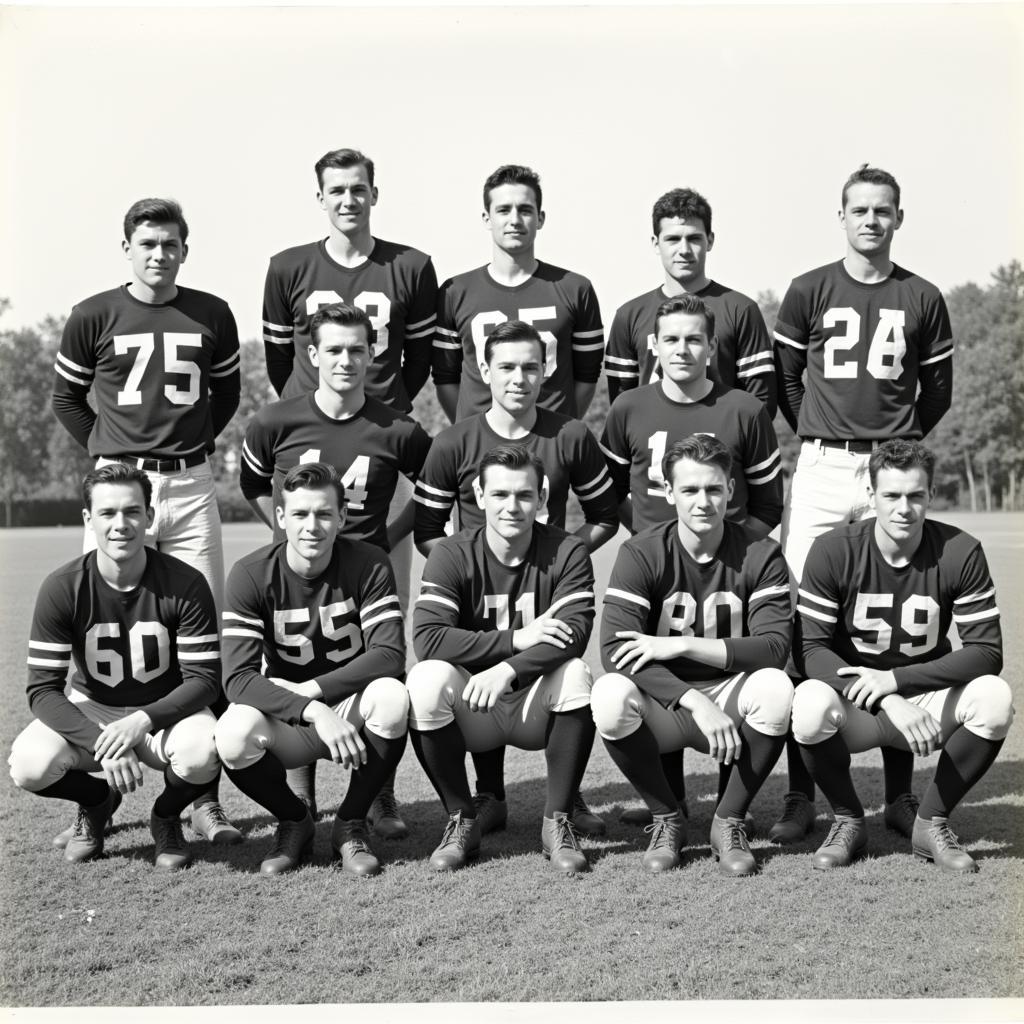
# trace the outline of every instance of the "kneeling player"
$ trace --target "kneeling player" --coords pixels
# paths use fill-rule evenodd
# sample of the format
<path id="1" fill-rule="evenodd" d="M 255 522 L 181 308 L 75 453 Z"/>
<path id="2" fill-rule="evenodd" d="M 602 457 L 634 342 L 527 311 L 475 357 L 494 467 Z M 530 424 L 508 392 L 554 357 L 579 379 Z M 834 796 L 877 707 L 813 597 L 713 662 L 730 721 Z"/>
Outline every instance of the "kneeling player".
<path id="1" fill-rule="evenodd" d="M 644 799 L 653 816 L 651 841 L 642 863 L 652 873 L 676 867 L 687 836 L 677 772 L 664 770 L 679 761 L 666 755 L 691 746 L 733 767 L 716 808 L 709 842 L 724 875 L 751 875 L 756 869 L 743 822 L 748 808 L 784 748 L 794 689 L 783 669 L 790 646 L 790 606 L 788 572 L 778 544 L 724 518 L 733 490 L 730 449 L 715 437 L 696 435 L 672 444 L 660 465 L 677 519 L 640 532 L 621 546 L 606 593 L 601 630 L 602 661 L 607 672 L 594 683 L 591 702 L 595 724 L 612 758 Z"/>
<path id="2" fill-rule="evenodd" d="M 592 629 L 595 610 L 593 569 L 584 543 L 556 527 L 535 521 L 544 500 L 543 468 L 536 456 L 519 445 L 492 448 L 480 461 L 476 498 L 485 515 L 485 525 L 439 541 L 428 557 L 414 614 L 414 648 L 420 662 L 409 672 L 410 724 L 414 749 L 450 816 L 441 841 L 429 862 L 437 871 L 457 870 L 479 854 L 481 832 L 465 769 L 465 752 L 485 751 L 509 744 L 529 751 L 544 748 L 547 762 L 547 793 L 542 830 L 542 850 L 556 869 L 568 875 L 589 870 L 570 813 L 592 747 L 594 731 L 589 708 L 591 675 L 582 658 Z"/>
<path id="3" fill-rule="evenodd" d="M 808 679 L 797 687 L 793 710 L 793 732 L 808 770 L 834 809 L 835 823 L 813 859 L 814 868 L 827 869 L 848 865 L 867 849 L 865 817 L 850 776 L 851 753 L 889 746 L 925 755 L 942 748 L 932 783 L 921 802 L 907 792 L 886 804 L 885 824 L 911 838 L 913 853 L 953 872 L 973 872 L 979 869 L 948 826 L 948 816 L 994 762 L 1013 719 L 1011 688 L 1001 679 L 1002 644 L 995 590 L 980 543 L 959 529 L 926 518 L 932 492 L 934 455 L 917 441 L 891 440 L 880 445 L 868 459 L 869 497 L 877 517 L 837 528 L 814 541 L 805 564 L 798 599 L 798 652 Z M 963 647 L 953 651 L 947 632 L 954 623 Z"/>
<path id="4" fill-rule="evenodd" d="M 29 704 L 36 718 L 14 741 L 9 763 L 15 785 L 39 795 L 77 802 L 78 818 L 66 841 L 64 859 L 76 863 L 102 856 L 106 827 L 124 794 L 144 784 L 140 762 L 164 773 L 165 787 L 154 802 L 150 822 L 157 868 L 174 871 L 192 862 L 179 819 L 180 812 L 208 788 L 220 769 L 214 745 L 215 717 L 208 707 L 219 695 L 220 659 L 214 600 L 203 574 L 175 558 L 145 546 L 146 530 L 153 522 L 152 484 L 144 471 L 115 462 L 88 473 L 83 482 L 83 520 L 96 542 L 96 548 L 48 575 L 38 594 L 29 643 Z M 75 661 L 70 697 L 65 695 L 66 672 Z M 102 780 L 88 774 L 103 771 Z"/>
<path id="5" fill-rule="evenodd" d="M 365 819 L 371 803 L 400 760 L 407 740 L 408 695 L 398 677 L 404 672 L 405 646 L 399 600 L 386 554 L 368 543 L 340 538 L 344 489 L 333 468 L 318 462 L 292 467 L 282 481 L 282 504 L 275 513 L 287 540 L 257 550 L 234 565 L 228 580 L 224 615 L 225 688 L 231 704 L 217 724 L 216 741 L 224 765 L 237 787 L 279 819 L 274 847 L 260 869 L 269 876 L 290 870 L 312 852 L 315 825 L 306 804 L 288 787 L 285 770 L 328 758 L 354 770 L 348 792 L 339 807 L 331 836 L 332 853 L 347 873 L 363 876 L 377 874 L 381 866 L 369 847 Z"/>

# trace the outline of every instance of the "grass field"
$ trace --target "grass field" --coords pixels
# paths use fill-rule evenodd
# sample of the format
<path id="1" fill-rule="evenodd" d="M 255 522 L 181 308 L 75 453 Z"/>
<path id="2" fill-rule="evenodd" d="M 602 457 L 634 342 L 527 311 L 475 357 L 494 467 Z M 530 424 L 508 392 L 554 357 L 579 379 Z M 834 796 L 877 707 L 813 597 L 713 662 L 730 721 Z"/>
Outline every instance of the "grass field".
<path id="1" fill-rule="evenodd" d="M 819 796 L 819 829 L 803 846 L 785 850 L 754 841 L 762 872 L 750 880 L 719 878 L 706 845 L 717 775 L 708 757 L 687 753 L 688 788 L 693 819 L 685 866 L 663 877 L 647 877 L 640 868 L 644 833 L 618 824 L 620 810 L 638 801 L 597 742 L 583 786 L 590 803 L 610 824 L 605 840 L 585 842 L 594 868 L 590 875 L 568 880 L 552 873 L 539 854 L 544 757 L 510 750 L 508 760 L 509 831 L 487 839 L 480 864 L 449 878 L 430 873 L 425 861 L 440 835 L 444 815 L 410 749 L 399 769 L 398 793 L 413 834 L 405 841 L 377 845 L 387 864 L 381 877 L 355 882 L 328 866 L 330 818 L 318 824 L 315 865 L 274 880 L 256 874 L 273 832 L 266 814 L 225 782 L 222 800 L 248 840 L 228 853 L 196 841 L 194 869 L 170 878 L 153 873 L 147 823 L 159 778 L 149 772 L 144 789 L 126 798 L 102 861 L 76 867 L 64 864 L 48 840 L 70 820 L 68 806 L 19 793 L 4 772 L 0 793 L 2 831 L 0 1004 L 21 1006 L 507 1000 L 968 998 L 1024 996 L 1024 722 L 1016 723 L 994 767 L 958 811 L 953 822 L 981 864 L 980 875 L 953 878 L 910 856 L 909 843 L 881 826 L 881 761 L 875 753 L 855 757 L 855 776 L 868 813 L 872 856 L 847 870 L 825 875 L 811 871 L 808 855 L 823 836 L 825 805 Z M 25 647 L 36 589 L 45 573 L 78 552 L 79 530 L 0 530 L 0 745 L 5 750 L 30 717 L 24 695 Z M 983 539 L 999 589 L 1008 679 L 1024 708 L 1024 515 L 942 515 Z M 759 831 L 768 830 L 786 787 L 780 766 L 752 807 Z M 251 525 L 225 529 L 228 563 L 265 540 L 265 532 Z M 332 810 L 346 783 L 343 771 L 320 765 L 320 805 Z M 918 763 L 914 789 L 923 793 L 937 754 Z M 596 558 L 598 582 L 606 581 L 615 552 L 606 548 Z"/>

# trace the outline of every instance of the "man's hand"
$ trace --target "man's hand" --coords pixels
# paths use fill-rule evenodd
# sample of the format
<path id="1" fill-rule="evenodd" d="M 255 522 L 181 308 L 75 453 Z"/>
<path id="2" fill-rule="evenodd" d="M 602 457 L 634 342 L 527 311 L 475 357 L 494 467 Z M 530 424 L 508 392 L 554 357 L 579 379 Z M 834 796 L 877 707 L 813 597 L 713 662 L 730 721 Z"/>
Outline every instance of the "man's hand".
<path id="1" fill-rule="evenodd" d="M 670 660 L 685 654 L 686 637 L 661 637 L 644 634 L 634 630 L 616 631 L 616 638 L 626 640 L 612 655 L 612 661 L 617 669 L 622 670 L 632 661 L 631 671 L 637 671 L 649 662 Z"/>
<path id="2" fill-rule="evenodd" d="M 881 699 L 881 707 L 889 719 L 905 738 L 912 752 L 922 757 L 939 748 L 942 742 L 940 723 L 926 710 L 912 703 L 898 694 L 892 694 Z"/>
<path id="3" fill-rule="evenodd" d="M 515 677 L 515 670 L 507 662 L 501 662 L 494 666 L 471 676 L 464 689 L 462 697 L 471 711 L 488 711 L 494 707 L 503 694 L 511 692 L 511 685 Z"/>
<path id="4" fill-rule="evenodd" d="M 321 688 L 315 679 L 299 683 L 292 682 L 276 677 L 268 677 L 273 684 L 294 693 L 299 696 L 308 698 L 314 700 L 319 700 L 323 695 Z"/>
<path id="5" fill-rule="evenodd" d="M 360 768 L 367 763 L 367 751 L 358 729 L 328 706 L 317 701 L 312 701 L 303 713 L 303 717 L 313 725 L 318 735 L 328 749 L 332 760 L 344 767 Z"/>
<path id="6" fill-rule="evenodd" d="M 129 749 L 123 755 L 98 759 L 107 781 L 110 786 L 118 790 L 123 794 L 134 791 L 143 785 L 143 773 L 137 757 L 133 749 Z"/>
<path id="7" fill-rule="evenodd" d="M 567 645 L 572 639 L 572 630 L 565 622 L 556 618 L 541 616 L 527 626 L 513 631 L 512 640 L 513 647 L 516 652 L 521 652 L 540 643 L 546 643 L 565 649 Z"/>
<path id="8" fill-rule="evenodd" d="M 708 741 L 710 755 L 724 765 L 729 765 L 737 759 L 742 749 L 742 741 L 738 730 L 731 718 L 710 699 L 696 689 L 687 690 L 679 702 L 679 706 L 690 712 L 696 725 Z"/>
<path id="9" fill-rule="evenodd" d="M 94 744 L 94 755 L 97 761 L 123 757 L 129 750 L 133 750 L 153 728 L 153 722 L 146 712 L 139 709 L 130 714 L 105 726 Z"/>
<path id="10" fill-rule="evenodd" d="M 858 677 L 844 688 L 843 695 L 858 707 L 871 711 L 876 703 L 885 696 L 898 693 L 894 673 L 860 666 L 848 666 L 837 669 L 837 675 Z"/>

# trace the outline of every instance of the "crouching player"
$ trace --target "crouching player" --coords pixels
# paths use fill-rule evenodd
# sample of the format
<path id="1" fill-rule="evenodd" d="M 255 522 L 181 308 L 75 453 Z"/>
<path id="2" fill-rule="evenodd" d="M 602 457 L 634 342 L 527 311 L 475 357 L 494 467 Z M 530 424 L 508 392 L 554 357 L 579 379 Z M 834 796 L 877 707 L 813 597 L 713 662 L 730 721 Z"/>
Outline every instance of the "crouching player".
<path id="1" fill-rule="evenodd" d="M 419 661 L 408 674 L 413 747 L 450 817 L 430 864 L 438 872 L 460 868 L 479 854 L 481 832 L 465 769 L 465 754 L 509 745 L 528 750 L 544 749 L 547 763 L 547 794 L 542 827 L 542 850 L 556 870 L 570 875 L 589 870 L 571 817 L 573 793 L 577 793 L 593 744 L 594 730 L 589 707 L 591 675 L 582 657 L 594 624 L 594 574 L 584 542 L 558 528 L 535 521 L 545 502 L 544 469 L 535 455 L 520 445 L 503 445 L 490 450 L 481 460 L 475 490 L 486 524 L 439 541 L 430 551 L 414 613 L 414 648 Z"/>
<path id="2" fill-rule="evenodd" d="M 35 720 L 15 738 L 9 762 L 15 785 L 41 796 L 68 800 L 78 804 L 77 820 L 66 841 L 63 859 L 75 863 L 102 856 L 105 830 L 123 795 L 144 784 L 140 762 L 163 773 L 165 785 L 153 804 L 150 822 L 157 869 L 177 870 L 192 862 L 182 831 L 179 813 L 208 788 L 220 769 L 214 745 L 215 717 L 208 707 L 220 694 L 220 657 L 214 600 L 203 574 L 176 558 L 145 546 L 146 532 L 153 522 L 152 483 L 144 471 L 115 462 L 90 472 L 83 481 L 83 520 L 97 547 L 49 574 L 39 591 L 30 635 L 28 697 Z M 66 674 L 74 661 L 71 695 L 65 695 Z"/>
<path id="3" fill-rule="evenodd" d="M 932 453 L 917 441 L 885 441 L 870 455 L 868 496 L 876 517 L 838 528 L 814 541 L 805 564 L 798 600 L 797 647 L 807 679 L 797 687 L 793 710 L 793 732 L 807 768 L 833 808 L 836 821 L 812 861 L 818 870 L 845 866 L 865 853 L 868 841 L 864 813 L 850 776 L 851 754 L 888 745 L 924 756 L 942 747 L 935 774 L 920 804 L 911 792 L 902 794 L 885 807 L 885 824 L 911 838 L 913 853 L 947 870 L 964 873 L 979 870 L 949 827 L 948 816 L 995 761 L 1013 719 L 1011 688 L 997 675 L 1002 669 L 1002 641 L 994 587 L 980 543 L 957 528 L 927 519 L 935 461 Z M 947 633 L 954 623 L 963 647 L 954 651 Z"/>
<path id="4" fill-rule="evenodd" d="M 343 516 L 344 489 L 333 467 L 315 462 L 293 467 L 284 477 L 276 518 L 287 540 L 258 549 L 235 564 L 228 578 L 223 625 L 226 694 L 232 703 L 217 724 L 216 739 L 222 762 L 238 788 L 279 820 L 273 850 L 260 866 L 262 874 L 273 875 L 294 869 L 312 850 L 315 827 L 308 807 L 287 785 L 285 770 L 328 758 L 353 770 L 349 790 L 338 809 L 331 836 L 332 855 L 347 873 L 362 876 L 377 874 L 381 865 L 369 846 L 365 818 L 378 791 L 400 761 L 407 740 L 408 696 L 398 677 L 404 672 L 405 652 L 403 626 L 394 579 L 385 553 L 371 544 L 339 537 Z"/>
<path id="5" fill-rule="evenodd" d="M 724 518 L 733 492 L 731 455 L 725 444 L 709 435 L 694 435 L 670 445 L 661 465 L 667 496 L 676 509 L 676 520 L 643 530 L 620 547 L 605 596 L 601 630 L 602 661 L 607 672 L 594 683 L 591 701 L 594 720 L 612 758 L 640 794 L 652 813 L 651 840 L 642 864 L 654 873 L 678 866 L 687 835 L 677 771 L 664 769 L 679 762 L 668 755 L 691 746 L 733 767 L 714 813 L 709 842 L 723 874 L 742 877 L 756 871 L 744 824 L 747 809 L 784 749 L 794 688 L 783 670 L 791 642 L 789 582 L 786 565 L 778 544 Z"/>

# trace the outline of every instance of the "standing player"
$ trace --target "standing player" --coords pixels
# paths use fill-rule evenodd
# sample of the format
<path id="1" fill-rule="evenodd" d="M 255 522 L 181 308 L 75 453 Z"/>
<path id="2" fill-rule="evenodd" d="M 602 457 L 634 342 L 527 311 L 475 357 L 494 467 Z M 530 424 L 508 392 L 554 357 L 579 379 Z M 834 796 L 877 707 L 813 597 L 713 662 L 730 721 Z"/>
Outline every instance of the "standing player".
<path id="1" fill-rule="evenodd" d="M 346 518 L 341 530 L 346 538 L 368 542 L 387 552 L 412 529 L 414 511 L 411 496 L 399 515 L 388 524 L 388 514 L 400 474 L 414 480 L 421 471 L 431 440 L 414 420 L 366 394 L 365 383 L 372 356 L 372 326 L 369 316 L 358 307 L 336 304 L 319 309 L 310 320 L 309 358 L 320 374 L 316 391 L 266 406 L 253 417 L 245 431 L 240 486 L 258 516 L 273 529 L 274 493 L 289 470 L 305 462 L 325 462 L 338 468 L 346 497 Z M 400 838 L 408 833 L 394 802 L 393 781 L 387 782 L 370 815 L 375 829 L 386 838 Z M 315 760 L 289 775 L 290 782 L 315 813 Z"/>
<path id="2" fill-rule="evenodd" d="M 175 281 L 188 253 L 188 227 L 180 206 L 172 200 L 144 199 L 132 204 L 125 217 L 123 250 L 131 265 L 132 279 L 127 285 L 90 297 L 74 307 L 63 330 L 51 404 L 62 426 L 103 465 L 120 461 L 149 473 L 156 513 L 146 535 L 149 542 L 195 567 L 205 576 L 218 607 L 223 595 L 224 571 L 221 529 L 212 471 L 208 461 L 217 436 L 233 417 L 240 398 L 239 346 L 235 321 L 226 303 L 213 295 L 178 286 Z M 216 779 L 195 805 L 190 822 L 195 831 L 215 843 L 240 843 L 242 834 L 228 822 L 220 806 Z M 85 551 L 95 547 L 95 534 L 86 530 Z M 213 710 L 216 714 L 225 707 L 220 697 Z M 54 841 L 59 845 L 67 838 L 64 832 Z M 87 400 L 93 390 L 95 412 Z"/>
<path id="3" fill-rule="evenodd" d="M 492 449 L 479 463 L 478 500 L 485 513 L 486 525 L 440 541 L 430 553 L 414 615 L 414 646 L 419 661 L 409 673 L 410 721 L 414 749 L 450 816 L 441 841 L 431 858 L 431 866 L 440 871 L 456 870 L 478 855 L 481 833 L 465 770 L 465 753 L 509 744 L 528 750 L 544 749 L 547 763 L 547 791 L 542 830 L 542 850 L 556 870 L 571 875 L 589 868 L 569 812 L 592 748 L 594 729 L 589 709 L 591 677 L 583 656 L 594 621 L 594 578 L 584 543 L 557 528 L 535 521 L 541 498 L 543 467 L 526 447 L 507 445 Z"/>
<path id="4" fill-rule="evenodd" d="M 799 656 L 808 679 L 797 687 L 793 710 L 793 730 L 806 765 L 833 808 L 836 822 L 812 860 L 816 869 L 843 867 L 867 851 L 865 815 L 850 777 L 850 754 L 888 745 L 922 756 L 942 748 L 933 779 L 915 813 L 910 835 L 914 854 L 956 873 L 979 870 L 949 827 L 949 815 L 994 762 L 1013 719 L 1012 691 L 1001 677 L 1002 644 L 995 590 L 980 543 L 959 529 L 926 518 L 932 494 L 934 455 L 920 443 L 894 439 L 883 443 L 869 456 L 869 498 L 876 518 L 837 528 L 814 542 L 805 564 L 798 607 Z M 954 623 L 963 647 L 954 651 L 947 633 Z"/>
<path id="5" fill-rule="evenodd" d="M 783 669 L 790 647 L 791 617 L 788 573 L 779 545 L 725 518 L 733 485 L 730 450 L 720 439 L 699 435 L 674 443 L 664 455 L 662 470 L 677 519 L 640 532 L 620 548 L 605 597 L 601 629 L 602 662 L 607 672 L 594 683 L 591 702 L 595 722 L 611 757 L 642 796 L 653 817 L 651 841 L 642 863 L 652 873 L 678 866 L 687 835 L 677 761 L 664 756 L 688 746 L 709 753 L 724 765 L 734 765 L 712 821 L 710 843 L 722 873 L 734 876 L 754 874 L 757 866 L 748 845 L 744 821 L 747 809 L 784 749 L 794 689 Z"/>
<path id="6" fill-rule="evenodd" d="M 71 801 L 78 805 L 77 819 L 65 843 L 64 859 L 72 863 L 94 859 L 103 854 L 105 830 L 123 795 L 144 784 L 140 762 L 163 773 L 165 785 L 153 804 L 150 827 L 155 843 L 155 867 L 165 870 L 183 869 L 192 861 L 178 815 L 208 787 L 220 770 L 214 744 L 215 717 L 208 707 L 220 694 L 220 658 L 215 604 L 203 575 L 181 561 L 146 546 L 146 532 L 154 517 L 151 480 L 144 471 L 116 463 L 91 471 L 83 481 L 83 519 L 96 547 L 47 576 L 37 598 L 29 645 L 28 703 L 36 719 L 15 739 L 9 762 L 15 785 L 41 796 Z M 70 697 L 65 695 L 66 675 L 73 661 Z"/>
<path id="7" fill-rule="evenodd" d="M 448 280 L 441 286 L 433 360 L 433 374 L 439 402 L 452 423 L 486 411 L 491 401 L 490 391 L 480 372 L 487 336 L 494 327 L 508 320 L 526 321 L 536 327 L 545 345 L 544 376 L 539 406 L 582 419 L 591 403 L 600 371 L 603 351 L 603 330 L 597 298 L 589 281 L 578 274 L 539 261 L 534 255 L 536 235 L 545 222 L 539 176 L 527 166 L 504 165 L 487 177 L 483 187 L 484 223 L 493 238 L 491 263 Z"/>
<path id="8" fill-rule="evenodd" d="M 717 350 L 708 375 L 729 387 L 741 387 L 761 400 L 773 419 L 778 405 L 771 339 L 757 304 L 748 297 L 707 277 L 706 259 L 714 244 L 711 207 L 703 196 L 691 189 L 673 189 L 656 200 L 652 213 L 652 242 L 661 260 L 665 279 L 660 286 L 629 301 L 617 310 L 610 329 L 605 358 L 605 369 L 611 402 L 622 392 L 651 382 L 658 372 L 655 327 L 657 309 L 666 299 L 687 293 L 700 297 L 715 316 Z"/>
<path id="9" fill-rule="evenodd" d="M 890 173 L 864 165 L 844 183 L 839 221 L 846 234 L 846 256 L 794 279 L 780 307 L 775 333 L 781 412 L 803 441 L 782 521 L 782 542 L 793 579 L 799 583 L 810 543 L 828 530 L 871 514 L 866 488 L 867 460 L 880 441 L 892 438 L 921 439 L 935 426 L 950 406 L 954 344 L 946 305 L 937 287 L 892 262 L 890 255 L 894 234 L 903 222 L 899 185 Z M 782 816 L 771 832 L 778 842 L 795 842 L 814 827 L 813 785 L 791 740 L 789 751 L 790 786 Z M 888 820 L 898 832 L 911 836 L 916 799 L 911 792 L 913 761 L 911 753 L 883 746 L 886 800 L 894 809 Z"/>
<path id="10" fill-rule="evenodd" d="M 235 785 L 279 819 L 273 851 L 261 864 L 262 874 L 277 874 L 293 869 L 312 851 L 315 828 L 308 808 L 287 785 L 285 769 L 327 758 L 353 769 L 349 790 L 338 809 L 331 836 L 332 852 L 347 873 L 363 876 L 377 874 L 381 865 L 368 846 L 365 817 L 381 785 L 396 768 L 405 747 L 409 704 L 406 690 L 398 678 L 405 669 L 404 633 L 398 599 L 387 558 L 377 547 L 342 537 L 344 489 L 332 467 L 316 462 L 293 467 L 285 476 L 276 518 L 287 539 L 260 549 L 236 563 L 228 580 L 224 629 L 227 693 L 232 702 L 217 726 L 217 745 Z"/>

